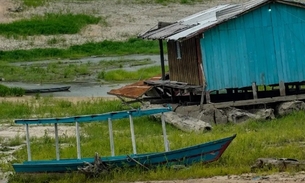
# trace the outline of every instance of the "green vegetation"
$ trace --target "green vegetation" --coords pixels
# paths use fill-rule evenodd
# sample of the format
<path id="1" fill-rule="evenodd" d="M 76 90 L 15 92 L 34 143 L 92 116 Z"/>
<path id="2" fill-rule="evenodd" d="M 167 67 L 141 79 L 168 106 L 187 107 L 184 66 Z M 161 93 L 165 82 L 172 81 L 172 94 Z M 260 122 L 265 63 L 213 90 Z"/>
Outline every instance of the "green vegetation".
<path id="1" fill-rule="evenodd" d="M 272 157 L 279 158 L 286 157 L 298 159 L 304 159 L 305 153 L 302 145 L 305 140 L 303 129 L 305 128 L 305 113 L 303 112 L 296 112 L 288 116 L 273 120 L 263 121 L 250 121 L 240 124 L 228 124 L 215 126 L 212 131 L 201 134 L 183 132 L 167 124 L 167 131 L 171 150 L 176 149 L 229 136 L 236 133 L 236 138 L 218 161 L 206 165 L 198 164 L 192 166 L 185 169 L 177 170 L 160 167 L 147 171 L 136 169 L 121 169 L 102 176 L 98 178 L 90 179 L 79 173 L 61 175 L 60 177 L 46 174 L 41 174 L 33 176 L 19 175 L 14 175 L 10 178 L 10 182 L 71 182 L 71 180 L 79 180 L 76 182 L 112 182 L 154 180 L 185 179 L 191 178 L 208 177 L 219 175 L 223 175 L 240 174 L 250 172 L 250 167 L 259 157 Z M 119 101 L 92 100 L 92 101 L 74 103 L 67 101 L 58 100 L 51 98 L 41 98 L 38 100 L 33 99 L 32 101 L 21 103 L 12 103 L 4 102 L 0 103 L 0 109 L 7 109 L 4 111 L 0 110 L 0 118 L 8 120 L 16 118 L 47 117 L 49 117 L 101 113 L 111 111 L 126 109 Z M 137 147 L 138 153 L 163 151 L 162 130 L 161 123 L 157 120 L 148 117 L 134 118 Z M 81 125 L 83 133 L 81 137 L 83 157 L 93 157 L 96 151 L 102 156 L 109 156 L 110 154 L 108 127 L 106 123 L 90 123 Z M 116 154 L 130 154 L 132 150 L 128 119 L 114 121 L 113 125 Z M 44 159 L 55 158 L 54 139 L 46 134 L 43 138 L 32 138 L 32 151 L 33 159 Z M 64 136 L 60 138 L 60 144 L 67 144 L 61 148 L 61 158 L 76 158 L 76 153 L 75 138 Z M 27 159 L 25 147 L 14 154 L 17 159 L 12 162 L 20 162 Z M 26 110 L 17 110 L 22 104 Z M 7 115 L 7 111 L 11 111 L 15 115 Z M 276 169 L 272 169 L 269 172 L 279 171 Z M 11 171 L 13 167 L 9 167 Z"/>
<path id="2" fill-rule="evenodd" d="M 31 7 L 36 7 L 45 5 L 48 1 L 49 0 L 23 0 L 23 4 L 26 6 Z"/>
<path id="3" fill-rule="evenodd" d="M 105 72 L 103 71 L 99 73 L 98 78 L 107 81 L 123 81 L 140 80 L 147 79 L 157 75 L 161 75 L 161 71 L 160 66 L 151 66 L 153 67 L 142 68 L 136 71 L 127 71 L 122 69 Z M 166 67 L 166 70 L 168 70 L 168 67 Z"/>
<path id="4" fill-rule="evenodd" d="M 157 41 L 149 41 L 136 38 L 131 38 L 126 41 L 104 41 L 96 43 L 91 42 L 81 45 L 76 45 L 72 46 L 67 49 L 52 48 L 40 49 L 40 48 L 28 50 L 0 51 L 0 61 L 15 62 L 19 62 L 32 60 L 33 61 L 37 60 L 56 59 L 60 58 L 62 59 L 66 58 L 73 59 L 78 58 L 95 55 L 98 56 L 128 55 L 133 54 L 159 54 L 159 46 Z"/>
<path id="5" fill-rule="evenodd" d="M 45 14 L 47 15 L 33 17 L 28 20 L 23 19 L 11 23 L 5 24 L 0 24 L 0 34 L 4 35 L 8 37 L 41 35 L 48 35 L 69 34 L 75 34 L 79 32 L 81 28 L 88 24 L 97 24 L 102 19 L 84 14 L 79 14 L 75 15 L 71 14 Z"/>
<path id="6" fill-rule="evenodd" d="M 23 96 L 25 92 L 24 89 L 23 89 L 19 87 L 8 87 L 0 84 L 0 97 L 11 96 Z"/>
<path id="7" fill-rule="evenodd" d="M 42 63 L 24 64 L 20 66 L 4 63 L 0 64 L 0 77 L 6 78 L 6 81 L 14 81 L 42 83 L 63 82 L 72 82 L 76 79 L 85 79 L 86 77 L 97 81 L 105 78 L 101 76 L 101 73 L 106 73 L 106 70 L 110 69 L 114 69 L 126 67 L 132 67 L 140 65 L 153 64 L 151 63 L 155 63 L 149 59 L 142 60 L 114 60 L 108 61 L 92 62 L 82 63 L 78 61 L 66 61 L 68 62 L 59 61 L 47 63 Z M 125 78 L 131 80 L 135 78 L 139 79 L 144 77 L 145 78 L 149 77 L 148 76 L 160 74 L 161 70 L 160 67 L 154 67 L 154 69 L 149 69 L 149 68 L 144 71 L 143 70 L 133 74 L 135 76 L 132 78 Z M 107 71 L 107 81 L 119 81 L 115 78 L 110 78 Z M 11 90 L 17 90 L 12 88 Z M 143 71 L 145 73 L 143 76 Z M 112 71 L 109 72 L 112 73 Z"/>

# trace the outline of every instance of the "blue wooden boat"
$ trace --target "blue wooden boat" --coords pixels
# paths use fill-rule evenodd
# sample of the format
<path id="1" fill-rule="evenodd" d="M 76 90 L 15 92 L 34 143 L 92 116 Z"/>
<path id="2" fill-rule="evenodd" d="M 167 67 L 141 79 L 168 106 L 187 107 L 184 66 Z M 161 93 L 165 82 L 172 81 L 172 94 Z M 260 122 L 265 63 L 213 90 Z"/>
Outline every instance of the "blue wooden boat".
<path id="1" fill-rule="evenodd" d="M 108 121 L 110 140 L 111 156 L 102 158 L 98 157 L 98 161 L 102 162 L 104 166 L 109 168 L 116 167 L 132 167 L 140 165 L 145 168 L 161 165 L 163 166 L 182 165 L 189 165 L 200 162 L 206 163 L 218 160 L 229 145 L 236 135 L 221 139 L 197 145 L 175 150 L 169 150 L 169 146 L 167 138 L 163 113 L 166 112 L 171 111 L 171 107 L 166 107 L 162 108 L 141 110 L 134 110 L 122 111 L 100 114 L 58 118 L 30 119 L 25 119 L 15 120 L 15 124 L 23 124 L 26 128 L 26 136 L 28 157 L 28 161 L 13 164 L 14 172 L 21 173 L 54 172 L 63 172 L 76 171 L 88 164 L 92 164 L 96 163 L 97 158 L 82 158 L 81 155 L 79 131 L 79 123 L 83 122 L 100 121 Z M 133 124 L 133 117 L 137 117 L 147 115 L 156 114 L 158 113 L 162 113 L 162 124 L 165 152 L 141 154 L 137 154 Z M 32 160 L 31 155 L 29 131 L 29 124 L 54 124 L 55 128 L 55 137 L 56 159 L 52 160 Z M 117 119 L 121 119 L 124 118 L 129 118 L 130 121 L 131 137 L 133 149 L 133 153 L 129 155 L 122 155 L 116 156 L 114 153 L 114 144 L 112 130 L 112 120 Z M 76 129 L 77 153 L 77 158 L 73 159 L 60 159 L 58 139 L 58 130 L 57 123 L 76 123 Z"/>

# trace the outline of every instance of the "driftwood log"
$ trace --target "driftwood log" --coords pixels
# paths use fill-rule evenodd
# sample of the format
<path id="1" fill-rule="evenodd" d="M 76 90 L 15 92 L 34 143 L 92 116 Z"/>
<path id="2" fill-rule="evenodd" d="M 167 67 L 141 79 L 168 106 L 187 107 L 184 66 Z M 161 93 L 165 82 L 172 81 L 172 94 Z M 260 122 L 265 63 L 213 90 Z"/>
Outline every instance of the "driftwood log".
<path id="1" fill-rule="evenodd" d="M 198 132 L 200 133 L 212 130 L 212 126 L 208 123 L 196 118 L 190 117 L 192 116 L 182 114 L 175 112 L 175 107 L 172 112 L 165 112 L 164 114 L 164 118 L 165 122 L 174 126 L 183 131 L 190 132 Z M 151 105 L 147 104 L 143 106 L 144 109 L 161 107 L 165 107 L 161 105 Z M 154 114 L 152 116 L 158 119 L 161 119 L 161 114 Z"/>
<path id="2" fill-rule="evenodd" d="M 87 175 L 88 176 L 97 176 L 102 173 L 107 173 L 109 170 L 106 164 L 103 162 L 98 154 L 99 153 L 95 153 L 94 161 L 93 164 L 92 164 L 88 162 L 84 162 L 84 166 L 83 167 L 79 167 L 78 170 L 83 173 Z"/>
<path id="3" fill-rule="evenodd" d="M 278 158 L 280 159 L 274 158 L 258 158 L 255 163 L 255 164 L 251 166 L 251 170 L 266 168 L 269 169 L 273 168 L 277 168 L 281 171 L 284 171 L 288 168 L 292 168 L 303 169 L 305 164 L 305 161 L 300 161 L 295 159 L 287 158 Z"/>

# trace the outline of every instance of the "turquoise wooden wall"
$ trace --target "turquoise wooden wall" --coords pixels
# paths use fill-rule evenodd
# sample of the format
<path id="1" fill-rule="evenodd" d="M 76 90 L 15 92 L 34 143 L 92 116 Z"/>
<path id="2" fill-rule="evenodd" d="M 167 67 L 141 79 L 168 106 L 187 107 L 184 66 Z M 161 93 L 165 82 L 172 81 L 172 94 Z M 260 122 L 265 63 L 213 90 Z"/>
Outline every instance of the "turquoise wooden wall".
<path id="1" fill-rule="evenodd" d="M 226 88 L 239 88 L 249 86 L 254 82 L 258 85 L 263 85 L 278 84 L 280 81 L 289 82 L 305 81 L 305 9 L 303 8 L 277 3 L 271 3 L 258 8 L 245 14 L 221 24 L 204 32 L 203 37 L 200 41 L 202 54 L 202 59 L 206 80 L 208 90 L 216 90 Z"/>

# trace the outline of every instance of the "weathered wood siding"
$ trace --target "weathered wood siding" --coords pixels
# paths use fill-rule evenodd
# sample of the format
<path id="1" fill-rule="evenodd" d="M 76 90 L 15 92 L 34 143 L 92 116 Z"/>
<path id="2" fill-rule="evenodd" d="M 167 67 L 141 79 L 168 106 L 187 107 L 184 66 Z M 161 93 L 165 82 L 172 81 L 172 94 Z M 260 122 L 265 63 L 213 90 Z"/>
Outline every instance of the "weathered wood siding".
<path id="1" fill-rule="evenodd" d="M 202 78 L 201 62 L 201 58 L 199 48 L 199 43 L 200 42 L 196 41 L 196 38 L 192 38 L 192 39 L 187 40 L 180 43 L 181 56 L 181 60 L 177 58 L 177 46 L 175 41 L 170 41 L 167 43 L 168 49 L 168 60 L 170 75 L 170 80 L 173 81 L 184 82 L 193 85 L 202 85 L 202 81 L 203 77 Z M 199 50 L 199 55 L 198 53 Z"/>

